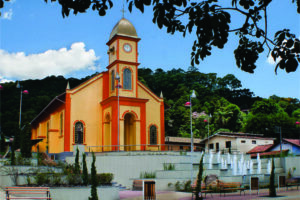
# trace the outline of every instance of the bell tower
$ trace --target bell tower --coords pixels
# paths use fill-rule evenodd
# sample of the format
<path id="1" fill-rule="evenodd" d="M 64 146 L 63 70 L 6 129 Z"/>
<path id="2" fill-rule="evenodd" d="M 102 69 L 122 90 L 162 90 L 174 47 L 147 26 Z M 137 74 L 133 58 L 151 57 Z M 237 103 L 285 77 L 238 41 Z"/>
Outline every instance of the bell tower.
<path id="1" fill-rule="evenodd" d="M 138 37 L 135 29 L 131 22 L 124 18 L 122 18 L 115 26 L 112 31 L 110 35 L 109 42 L 107 43 L 108 47 L 109 60 L 109 64 L 107 68 L 109 72 L 109 77 L 110 89 L 109 96 L 116 96 L 117 94 L 116 89 L 115 89 L 118 84 L 116 80 L 116 75 L 119 74 L 120 79 L 119 83 L 121 87 L 119 88 L 120 96 L 131 97 L 137 97 L 137 84 L 138 70 L 137 68 L 139 64 L 138 61 L 138 43 L 140 39 Z"/>

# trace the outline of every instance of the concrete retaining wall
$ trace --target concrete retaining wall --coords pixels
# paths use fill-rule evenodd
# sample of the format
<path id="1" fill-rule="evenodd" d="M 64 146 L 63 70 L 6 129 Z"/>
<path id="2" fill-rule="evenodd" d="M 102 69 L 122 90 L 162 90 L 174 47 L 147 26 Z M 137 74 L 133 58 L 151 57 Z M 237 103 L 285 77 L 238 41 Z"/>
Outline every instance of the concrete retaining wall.
<path id="1" fill-rule="evenodd" d="M 61 200 L 88 200 L 88 196 L 89 197 L 91 192 L 91 188 L 89 187 L 72 187 L 68 188 L 64 187 L 59 187 L 61 188 L 51 188 L 50 190 L 52 199 Z M 116 200 L 120 199 L 119 197 L 119 193 L 118 188 L 114 187 L 97 187 L 97 192 L 99 199 L 108 200 Z"/>
<path id="2" fill-rule="evenodd" d="M 186 162 L 190 161 L 190 157 L 186 156 L 174 155 L 161 155 L 157 154 L 151 155 L 147 154 L 133 155 L 121 155 L 99 156 L 96 157 L 96 163 L 97 173 L 114 173 L 114 182 L 119 182 L 117 183 L 122 185 L 130 188 L 132 187 L 132 179 L 138 178 L 139 180 L 141 172 L 154 172 L 158 170 L 163 170 L 163 163 L 177 163 Z M 88 169 L 90 172 L 92 160 L 92 156 L 88 154 L 87 159 L 87 163 Z M 66 160 L 69 163 L 74 163 L 75 158 L 74 157 L 67 157 Z"/>

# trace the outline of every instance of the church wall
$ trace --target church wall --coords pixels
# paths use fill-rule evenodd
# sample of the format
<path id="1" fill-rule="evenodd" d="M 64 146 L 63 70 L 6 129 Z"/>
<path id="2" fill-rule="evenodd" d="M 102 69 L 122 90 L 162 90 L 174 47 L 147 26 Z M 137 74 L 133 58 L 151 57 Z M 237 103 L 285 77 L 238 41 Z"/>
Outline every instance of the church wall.
<path id="1" fill-rule="evenodd" d="M 117 51 L 116 53 L 117 47 L 117 40 L 116 40 L 109 46 L 109 50 L 113 48 L 114 48 L 114 51 L 109 53 L 109 63 L 111 63 L 117 59 Z"/>
<path id="2" fill-rule="evenodd" d="M 102 119 L 103 117 L 102 136 L 102 141 L 101 146 L 105 145 L 106 146 L 112 145 L 112 107 L 110 106 L 106 108 L 104 108 L 102 114 L 103 112 Z M 112 147 L 106 147 L 99 149 L 94 149 L 93 147 L 93 151 L 111 151 L 112 149 Z"/>
<path id="3" fill-rule="evenodd" d="M 155 125 L 157 128 L 157 144 L 159 144 L 163 143 L 161 140 L 161 131 L 160 108 L 161 102 L 155 99 L 146 91 L 143 88 L 139 87 L 138 86 L 138 90 L 139 98 L 149 99 L 149 100 L 146 104 L 146 144 L 150 144 L 150 140 L 149 142 L 150 136 L 150 127 L 151 125 Z M 158 150 L 158 147 L 156 146 L 151 146 L 153 147 L 148 147 L 148 149 L 154 150 Z"/>
<path id="4" fill-rule="evenodd" d="M 121 79 L 120 78 L 120 83 L 123 89 L 124 82 L 123 75 L 124 69 L 129 68 L 131 70 L 132 74 L 132 81 L 131 86 L 132 86 L 131 90 L 121 89 L 120 92 L 120 96 L 132 97 L 136 97 L 136 79 L 137 73 L 136 75 L 137 68 L 138 67 L 134 66 L 123 64 L 119 64 L 119 66 L 120 72 L 119 72 Z"/>
<path id="5" fill-rule="evenodd" d="M 74 127 L 76 121 L 81 121 L 84 125 L 84 145 L 91 146 L 96 146 L 102 144 L 102 137 L 99 136 L 102 132 L 102 127 L 100 129 L 100 123 L 102 126 L 102 121 L 101 110 L 100 102 L 102 101 L 102 97 L 103 93 L 102 90 L 103 80 L 102 78 L 98 78 L 85 83 L 75 90 L 71 91 L 71 106 L 70 129 L 70 142 L 71 147 L 70 151 L 73 151 L 74 140 L 74 136 L 75 132 Z"/>
<path id="6" fill-rule="evenodd" d="M 136 58 L 137 54 L 136 42 L 128 40 L 120 39 L 119 40 L 120 49 L 119 47 L 120 50 L 119 55 L 119 60 L 123 60 L 133 62 L 137 62 Z M 124 51 L 123 47 L 126 43 L 130 44 L 132 48 L 131 52 L 128 53 Z"/>

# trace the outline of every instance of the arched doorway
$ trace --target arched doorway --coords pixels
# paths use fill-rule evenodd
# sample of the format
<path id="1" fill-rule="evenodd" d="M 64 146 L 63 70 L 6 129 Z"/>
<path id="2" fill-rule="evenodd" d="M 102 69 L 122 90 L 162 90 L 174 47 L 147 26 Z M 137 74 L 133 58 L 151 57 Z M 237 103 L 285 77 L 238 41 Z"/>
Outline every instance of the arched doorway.
<path id="1" fill-rule="evenodd" d="M 108 145 L 111 145 L 111 123 L 110 116 L 108 113 L 105 117 L 104 126 L 104 146 L 105 146 L 103 150 L 106 151 L 111 151 L 111 147 Z"/>
<path id="2" fill-rule="evenodd" d="M 124 139 L 125 151 L 132 151 L 136 150 L 136 146 L 125 146 L 128 145 L 136 145 L 136 127 L 135 118 L 133 114 L 129 113 L 127 113 L 124 117 Z"/>

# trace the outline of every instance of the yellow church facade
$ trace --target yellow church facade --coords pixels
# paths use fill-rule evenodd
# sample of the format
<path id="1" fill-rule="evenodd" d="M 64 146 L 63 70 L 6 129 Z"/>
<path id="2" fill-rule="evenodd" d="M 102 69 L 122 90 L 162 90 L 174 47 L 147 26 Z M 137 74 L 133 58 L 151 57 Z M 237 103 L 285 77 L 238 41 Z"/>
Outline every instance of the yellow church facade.
<path id="1" fill-rule="evenodd" d="M 164 104 L 163 99 L 157 96 L 138 80 L 138 43 L 140 40 L 133 25 L 127 20 L 123 18 L 116 25 L 113 29 L 107 43 L 109 59 L 109 64 L 106 71 L 98 74 L 80 85 L 71 89 L 67 86 L 66 92 L 54 98 L 31 123 L 32 131 L 32 139 L 39 139 L 42 141 L 33 147 L 33 150 L 46 151 L 53 154 L 73 151 L 76 145 L 84 145 L 86 151 L 102 152 L 107 151 L 164 150 L 164 141 L 165 137 L 164 126 Z"/>

